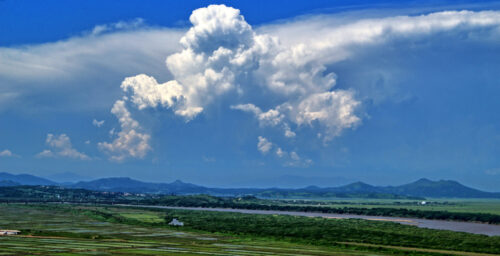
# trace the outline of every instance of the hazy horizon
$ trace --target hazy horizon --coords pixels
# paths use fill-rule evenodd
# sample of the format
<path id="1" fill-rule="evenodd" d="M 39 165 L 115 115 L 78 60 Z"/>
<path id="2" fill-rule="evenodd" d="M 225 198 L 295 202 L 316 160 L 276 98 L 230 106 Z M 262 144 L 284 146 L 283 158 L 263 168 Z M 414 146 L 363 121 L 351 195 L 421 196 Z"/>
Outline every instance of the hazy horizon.
<path id="1" fill-rule="evenodd" d="M 390 183 L 392 182 L 377 184 L 369 181 L 357 180 L 353 180 L 342 177 L 313 177 L 286 175 L 275 177 L 269 177 L 265 179 L 248 180 L 240 182 L 212 184 L 208 183 L 197 183 L 186 180 L 177 179 L 165 180 L 145 180 L 140 177 L 116 176 L 88 177 L 69 172 L 58 173 L 46 176 L 39 176 L 23 172 L 18 173 L 0 172 L 16 175 L 32 175 L 65 185 L 74 184 L 80 182 L 91 182 L 103 179 L 108 179 L 125 178 L 143 182 L 169 184 L 167 183 L 181 182 L 209 188 L 216 188 L 227 189 L 225 188 L 238 189 L 252 188 L 259 189 L 273 188 L 286 189 L 298 189 L 310 187 L 331 188 L 340 187 L 360 182 L 370 185 L 380 187 L 392 187 L 410 184 L 424 180 L 430 180 L 431 182 L 448 181 L 458 181 L 451 179 L 429 179 L 424 177 L 400 183 Z M 480 190 L 486 192 L 500 192 L 498 189 L 486 189 L 478 188 L 463 182 L 458 182 L 466 187 Z"/>

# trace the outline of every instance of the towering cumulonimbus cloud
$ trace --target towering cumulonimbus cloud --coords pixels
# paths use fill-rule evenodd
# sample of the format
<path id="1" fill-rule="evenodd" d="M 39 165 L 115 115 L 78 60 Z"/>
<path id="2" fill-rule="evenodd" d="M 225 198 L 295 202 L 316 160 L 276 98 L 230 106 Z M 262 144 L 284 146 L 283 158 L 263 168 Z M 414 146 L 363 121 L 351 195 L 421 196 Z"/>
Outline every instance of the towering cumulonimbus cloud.
<path id="1" fill-rule="evenodd" d="M 293 62 L 288 49 L 281 46 L 278 39 L 268 35 L 255 33 L 237 9 L 220 5 L 211 5 L 206 8 L 195 10 L 189 19 L 193 25 L 180 41 L 183 47 L 182 51 L 169 56 L 166 61 L 167 66 L 175 79 L 164 83 L 159 83 L 152 77 L 143 74 L 125 79 L 121 86 L 124 91 L 131 93 L 131 101 L 140 109 L 160 106 L 173 109 L 176 114 L 183 117 L 188 121 L 200 114 L 207 106 L 218 98 L 232 91 L 243 94 L 254 86 L 261 90 L 284 97 L 284 101 L 273 109 L 264 112 L 251 103 L 244 105 L 236 105 L 231 108 L 254 113 L 262 125 L 282 126 L 286 137 L 294 137 L 296 133 L 291 130 L 290 122 L 297 124 L 310 124 L 315 120 L 324 125 L 331 137 L 338 135 L 342 129 L 355 127 L 361 120 L 354 114 L 359 103 L 350 92 L 341 90 L 331 91 L 336 82 L 334 73 L 325 73 L 325 68 L 322 64 L 312 61 L 299 65 Z M 311 98 L 323 100 L 320 104 L 308 104 Z M 253 111 L 243 106 L 253 106 Z"/>
<path id="2" fill-rule="evenodd" d="M 166 61 L 167 66 L 175 79 L 162 84 L 157 83 L 154 78 L 144 75 L 126 78 L 121 85 L 123 90 L 132 92 L 131 100 L 140 108 L 162 106 L 174 109 L 176 114 L 190 120 L 203 111 L 204 108 L 218 97 L 240 86 L 237 82 L 243 73 L 249 72 L 257 68 L 258 64 L 254 60 L 253 55 L 262 53 L 264 49 L 259 48 L 259 41 L 263 40 L 255 34 L 236 9 L 223 6 L 212 6 L 194 11 L 190 18 L 193 27 L 181 38 L 180 42 L 183 47 L 182 51 L 169 56 Z"/>
<path id="3" fill-rule="evenodd" d="M 174 113 L 189 122 L 213 103 L 232 95 L 230 108 L 253 114 L 261 126 L 281 128 L 286 138 L 294 138 L 298 127 L 314 127 L 318 130 L 317 135 L 327 142 L 340 135 L 344 130 L 356 128 L 362 121 L 359 111 L 361 104 L 354 89 L 336 89 L 336 75 L 327 69 L 327 65 L 347 58 L 356 47 L 376 44 L 399 38 L 425 36 L 455 29 L 469 30 L 480 27 L 493 28 L 500 26 L 500 12 L 450 11 L 418 16 L 403 16 L 363 20 L 339 26 L 325 26 L 322 22 L 312 23 L 307 26 L 291 26 L 300 33 L 287 33 L 286 24 L 280 26 L 286 42 L 282 43 L 278 37 L 256 32 L 245 20 L 238 10 L 224 5 L 212 5 L 194 11 L 190 17 L 192 26 L 180 40 L 181 50 L 167 57 L 166 65 L 173 79 L 159 84 L 154 77 L 143 74 L 126 78 L 120 86 L 128 95 L 127 99 L 140 110 L 160 107 L 172 109 Z M 137 129 L 128 129 L 122 124 L 122 135 L 112 143 L 103 143 L 99 146 L 107 152 L 122 152 L 118 158 L 141 157 L 150 149 L 148 144 L 149 136 L 141 132 L 137 133 L 139 143 L 126 143 L 127 134 Z M 291 159 L 298 159 L 296 151 L 286 155 L 284 150 L 278 147 L 277 156 L 289 155 Z M 273 28 L 260 30 L 273 34 Z"/>

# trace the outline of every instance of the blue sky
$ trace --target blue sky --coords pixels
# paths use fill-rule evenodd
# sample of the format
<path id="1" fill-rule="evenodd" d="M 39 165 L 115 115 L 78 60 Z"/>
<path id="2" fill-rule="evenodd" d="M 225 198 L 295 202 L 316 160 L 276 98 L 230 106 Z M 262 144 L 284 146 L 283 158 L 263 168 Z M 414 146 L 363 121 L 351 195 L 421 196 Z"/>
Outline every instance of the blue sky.
<path id="1" fill-rule="evenodd" d="M 289 1 L 285 6 L 276 1 L 235 1 L 217 2 L 195 1 L 120 1 L 0 1 L 0 109 L 0 171 L 33 174 L 48 177 L 58 173 L 70 172 L 87 177 L 127 176 L 148 181 L 171 181 L 177 179 L 204 185 L 229 187 L 285 185 L 287 178 L 295 185 L 314 183 L 325 186 L 359 180 L 380 185 L 399 184 L 425 177 L 433 179 L 453 179 L 485 190 L 496 190 L 500 177 L 500 77 L 500 2 L 472 2 L 357 1 Z"/>

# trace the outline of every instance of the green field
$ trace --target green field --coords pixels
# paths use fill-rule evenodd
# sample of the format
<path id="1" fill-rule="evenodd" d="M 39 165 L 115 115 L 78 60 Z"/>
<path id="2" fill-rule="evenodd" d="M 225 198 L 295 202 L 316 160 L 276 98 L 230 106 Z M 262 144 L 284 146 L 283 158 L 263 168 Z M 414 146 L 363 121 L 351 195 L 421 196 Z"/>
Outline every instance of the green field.
<path id="1" fill-rule="evenodd" d="M 424 200 L 428 203 L 425 205 L 418 204 L 422 201 L 409 200 L 375 199 L 336 199 L 326 200 L 322 199 L 314 200 L 308 200 L 307 204 L 301 204 L 304 205 L 310 205 L 316 202 L 321 204 L 321 206 L 326 206 L 336 208 L 350 207 L 367 208 L 401 208 L 413 210 L 432 211 L 446 211 L 453 212 L 476 213 L 484 213 L 500 215 L 500 199 L 445 199 L 439 198 L 441 199 L 432 199 Z M 282 201 L 292 204 L 300 204 L 295 200 L 284 200 Z"/>
<path id="2" fill-rule="evenodd" d="M 479 255 L 500 252 L 500 238 L 445 231 L 436 232 L 398 224 L 356 220 L 330 220 L 317 218 L 208 212 L 196 211 L 161 210 L 114 207 L 74 205 L 40 205 L 0 204 L 0 228 L 22 230 L 22 234 L 17 236 L 0 236 L 0 255 L 201 255 L 445 255 Z M 174 216 L 185 222 L 185 227 L 171 227 L 166 224 Z M 427 242 L 427 246 L 421 246 L 421 242 Z"/>

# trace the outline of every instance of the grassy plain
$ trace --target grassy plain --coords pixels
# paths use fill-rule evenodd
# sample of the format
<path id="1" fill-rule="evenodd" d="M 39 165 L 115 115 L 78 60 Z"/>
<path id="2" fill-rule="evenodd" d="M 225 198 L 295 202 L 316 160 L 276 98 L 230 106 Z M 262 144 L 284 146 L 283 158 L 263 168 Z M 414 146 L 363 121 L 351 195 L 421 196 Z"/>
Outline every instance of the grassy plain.
<path id="1" fill-rule="evenodd" d="M 23 230 L 22 236 L 0 236 L 0 255 L 201 255 L 401 255 L 492 255 L 486 253 L 495 252 L 495 248 L 500 248 L 500 238 L 496 238 L 444 231 L 436 232 L 397 224 L 355 220 L 328 220 L 316 218 L 276 216 L 261 216 L 245 214 L 200 212 L 196 211 L 159 210 L 81 205 L 34 205 L 0 204 L 0 228 Z M 428 241 L 438 240 L 435 246 L 420 247 L 414 240 L 432 234 Z M 185 222 L 186 226 L 177 228 L 165 225 L 174 216 Z M 481 250 L 468 250 L 470 244 L 483 247 Z M 355 234 L 365 234 L 361 238 Z M 398 244 L 396 237 L 400 237 Z"/>
<path id="2" fill-rule="evenodd" d="M 159 213 L 132 209 L 113 209 L 97 208 L 105 212 L 114 212 L 128 219 L 144 221 L 145 225 L 132 225 L 99 221 L 86 215 L 81 211 L 74 211 L 69 206 L 61 209 L 50 207 L 33 207 L 17 205 L 0 205 L 0 227 L 12 229 L 16 228 L 23 231 L 23 235 L 17 236 L 0 236 L 0 255 L 201 255 L 331 255 L 339 253 L 339 255 L 367 255 L 362 251 L 355 251 L 351 249 L 341 249 L 293 244 L 268 241 L 251 241 L 239 240 L 234 237 L 217 235 L 200 232 L 188 232 L 174 228 L 163 227 L 155 227 L 154 223 L 158 221 Z M 81 210 L 96 209 L 87 207 L 77 207 Z"/>
<path id="3" fill-rule="evenodd" d="M 500 215 L 500 199 L 471 199 L 439 198 L 435 199 L 431 198 L 426 200 L 426 204 L 422 206 L 421 201 L 411 200 L 374 199 L 333 199 L 327 200 L 323 199 L 313 200 L 306 200 L 307 204 L 302 205 L 310 205 L 316 202 L 322 206 L 326 206 L 334 208 L 352 207 L 365 208 L 400 208 L 412 210 L 433 211 L 443 211 L 469 213 L 486 213 Z M 282 200 L 289 203 L 300 202 L 300 200 Z"/>

